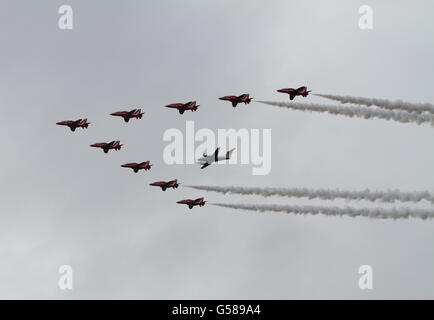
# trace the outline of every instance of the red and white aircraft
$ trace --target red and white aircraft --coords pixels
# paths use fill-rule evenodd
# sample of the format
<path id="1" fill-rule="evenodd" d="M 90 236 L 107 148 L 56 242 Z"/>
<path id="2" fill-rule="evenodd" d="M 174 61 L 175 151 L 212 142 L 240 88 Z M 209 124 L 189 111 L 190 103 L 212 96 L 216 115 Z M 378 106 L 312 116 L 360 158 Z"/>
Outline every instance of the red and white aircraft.
<path id="1" fill-rule="evenodd" d="M 106 152 L 107 154 L 110 149 L 119 150 L 120 150 L 122 145 L 119 140 L 117 141 L 112 141 L 108 143 L 104 142 L 100 143 L 96 143 L 89 146 L 93 147 L 102 148 L 105 154 Z"/>
<path id="2" fill-rule="evenodd" d="M 122 111 L 111 113 L 110 115 L 114 116 L 118 116 L 123 117 L 124 121 L 128 123 L 131 118 L 141 119 L 143 114 L 145 114 L 140 110 L 142 109 L 134 109 L 130 111 Z"/>
<path id="3" fill-rule="evenodd" d="M 288 95 L 290 96 L 290 100 L 292 100 L 296 97 L 294 96 L 301 96 L 305 97 L 312 91 L 307 91 L 307 87 L 305 86 L 303 86 L 296 89 L 292 88 L 286 88 L 277 90 L 277 92 L 290 94 Z"/>
<path id="4" fill-rule="evenodd" d="M 173 108 L 178 109 L 179 113 L 182 114 L 187 110 L 196 111 L 199 105 L 196 105 L 196 101 L 189 101 L 191 102 L 183 103 L 177 103 L 166 105 L 167 108 Z"/>
<path id="5" fill-rule="evenodd" d="M 136 163 L 127 163 L 120 166 L 126 168 L 131 168 L 136 173 L 140 170 L 144 170 L 146 171 L 151 169 L 152 164 L 150 164 L 150 161 L 144 161 L 146 162 Z"/>
<path id="6" fill-rule="evenodd" d="M 178 201 L 176 202 L 180 204 L 184 204 L 188 205 L 189 209 L 191 209 L 195 206 L 199 206 L 201 207 L 205 205 L 205 202 L 203 197 L 193 200 L 189 199 Z"/>
<path id="7" fill-rule="evenodd" d="M 249 97 L 249 94 L 243 94 L 239 96 L 226 96 L 218 98 L 221 100 L 228 101 L 230 101 L 231 102 L 233 107 L 236 107 L 238 103 L 242 103 L 249 104 L 253 98 Z"/>
<path id="8" fill-rule="evenodd" d="M 86 121 L 88 120 L 86 119 L 79 119 L 75 121 L 71 120 L 70 120 L 58 122 L 55 124 L 60 125 L 68 126 L 70 129 L 70 130 L 74 132 L 76 128 L 80 127 L 84 129 L 84 128 L 88 128 L 88 125 L 91 123 Z"/>
<path id="9" fill-rule="evenodd" d="M 180 183 L 177 182 L 177 179 L 169 181 L 168 182 L 162 181 L 155 182 L 150 184 L 150 186 L 156 186 L 161 187 L 161 188 L 164 192 L 167 188 L 171 188 L 175 189 L 178 188 L 178 187 Z"/>

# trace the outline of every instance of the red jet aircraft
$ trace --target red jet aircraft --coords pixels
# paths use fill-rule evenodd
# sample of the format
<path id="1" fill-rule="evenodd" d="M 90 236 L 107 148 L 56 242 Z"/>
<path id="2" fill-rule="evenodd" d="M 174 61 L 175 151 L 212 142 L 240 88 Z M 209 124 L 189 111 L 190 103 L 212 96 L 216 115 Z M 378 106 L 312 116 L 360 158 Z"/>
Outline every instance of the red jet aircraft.
<path id="1" fill-rule="evenodd" d="M 84 128 L 88 128 L 89 122 L 87 122 L 87 119 L 79 119 L 75 121 L 71 120 L 70 120 L 58 122 L 55 124 L 60 125 L 68 126 L 70 129 L 70 130 L 74 132 L 76 128 L 80 127 L 84 129 Z"/>
<path id="2" fill-rule="evenodd" d="M 151 169 L 152 164 L 150 164 L 150 161 L 144 161 L 146 162 L 138 163 L 127 163 L 120 166 L 126 168 L 131 168 L 136 174 L 139 170 L 143 170 L 142 169 L 146 171 Z"/>
<path id="3" fill-rule="evenodd" d="M 191 102 L 183 103 L 177 103 L 166 105 L 167 106 L 165 107 L 178 109 L 179 113 L 182 114 L 187 110 L 196 111 L 199 105 L 196 105 L 196 101 L 189 101 Z"/>
<path id="4" fill-rule="evenodd" d="M 167 188 L 171 188 L 175 189 L 178 188 L 179 184 L 177 181 L 177 179 L 169 181 L 168 182 L 162 181 L 155 182 L 150 184 L 152 186 L 157 186 L 161 187 L 164 192 Z"/>
<path id="5" fill-rule="evenodd" d="M 303 86 L 296 89 L 292 88 L 286 88 L 278 90 L 277 91 L 277 92 L 290 94 L 288 95 L 290 96 L 290 100 L 292 100 L 296 97 L 294 96 L 301 96 L 305 97 L 312 91 L 307 91 L 307 87 L 305 86 Z"/>
<path id="6" fill-rule="evenodd" d="M 189 199 L 178 201 L 177 202 L 177 203 L 182 204 L 187 204 L 189 208 L 190 209 L 191 209 L 195 206 L 201 206 L 201 207 L 205 205 L 205 202 L 203 197 L 193 200 Z"/>
<path id="7" fill-rule="evenodd" d="M 102 148 L 104 152 L 104 153 L 108 153 L 109 149 L 120 150 L 122 145 L 121 143 L 120 145 L 120 141 L 112 141 L 108 143 L 102 142 L 104 143 L 96 143 L 89 146 L 94 147 Z"/>
<path id="8" fill-rule="evenodd" d="M 141 112 L 141 109 L 134 109 L 130 111 L 122 111 L 111 113 L 110 115 L 114 116 L 118 116 L 123 117 L 123 118 L 125 122 L 129 122 L 130 119 L 133 118 L 141 119 L 143 114 L 145 113 Z"/>
<path id="9" fill-rule="evenodd" d="M 249 94 L 243 94 L 239 96 L 226 96 L 219 98 L 220 100 L 229 101 L 231 102 L 233 107 L 236 107 L 238 103 L 242 103 L 249 104 L 253 98 L 249 97 Z"/>

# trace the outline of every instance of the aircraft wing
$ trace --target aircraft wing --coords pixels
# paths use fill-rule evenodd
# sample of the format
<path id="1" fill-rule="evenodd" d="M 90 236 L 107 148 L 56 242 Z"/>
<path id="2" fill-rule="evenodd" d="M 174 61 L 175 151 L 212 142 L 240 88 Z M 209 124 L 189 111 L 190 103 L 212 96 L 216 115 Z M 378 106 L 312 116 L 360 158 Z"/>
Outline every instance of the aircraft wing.
<path id="1" fill-rule="evenodd" d="M 202 169 L 203 169 L 210 165 L 210 163 L 207 163 L 207 162 L 203 164 L 201 168 Z"/>

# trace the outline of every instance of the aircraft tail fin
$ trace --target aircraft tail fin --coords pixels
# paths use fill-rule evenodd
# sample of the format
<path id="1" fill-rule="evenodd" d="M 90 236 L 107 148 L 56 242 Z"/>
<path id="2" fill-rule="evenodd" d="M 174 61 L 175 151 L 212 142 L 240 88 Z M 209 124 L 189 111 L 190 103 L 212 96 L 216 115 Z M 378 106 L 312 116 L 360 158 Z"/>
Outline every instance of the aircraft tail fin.
<path id="1" fill-rule="evenodd" d="M 214 153 L 214 157 L 215 161 L 217 161 L 219 152 L 220 147 L 219 149 L 219 147 L 217 148 L 216 149 Z"/>
<path id="2" fill-rule="evenodd" d="M 226 159 L 230 159 L 232 152 L 236 149 L 234 148 L 226 152 Z"/>

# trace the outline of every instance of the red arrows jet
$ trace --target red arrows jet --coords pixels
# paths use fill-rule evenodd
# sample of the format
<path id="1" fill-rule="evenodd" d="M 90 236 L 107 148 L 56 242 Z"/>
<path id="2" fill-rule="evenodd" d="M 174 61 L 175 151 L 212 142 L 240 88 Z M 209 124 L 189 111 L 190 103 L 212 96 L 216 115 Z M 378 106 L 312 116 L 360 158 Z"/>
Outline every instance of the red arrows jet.
<path id="1" fill-rule="evenodd" d="M 104 152 L 104 153 L 108 153 L 109 149 L 120 150 L 122 145 L 121 143 L 120 145 L 120 141 L 112 141 L 108 143 L 102 142 L 104 143 L 96 143 L 89 146 L 94 147 L 102 148 Z"/>
<path id="2" fill-rule="evenodd" d="M 230 101 L 231 102 L 233 107 L 236 107 L 238 103 L 242 103 L 249 104 L 253 98 L 249 97 L 249 94 L 243 94 L 239 96 L 226 96 L 218 98 L 221 100 L 228 101 Z"/>
<path id="3" fill-rule="evenodd" d="M 122 111 L 111 113 L 110 115 L 114 116 L 118 116 L 123 117 L 123 118 L 125 122 L 129 122 L 130 119 L 133 118 L 141 119 L 143 114 L 145 113 L 141 112 L 141 109 L 134 109 L 130 111 Z"/>
<path id="4" fill-rule="evenodd" d="M 146 171 L 151 169 L 152 164 L 150 164 L 150 161 L 144 161 L 146 162 L 138 163 L 127 163 L 120 166 L 126 168 L 131 168 L 136 174 L 139 170 L 143 170 L 142 169 Z"/>
<path id="5" fill-rule="evenodd" d="M 74 132 L 76 128 L 80 127 L 84 129 L 84 128 L 88 128 L 89 122 L 87 122 L 87 119 L 79 119 L 75 121 L 71 120 L 70 120 L 58 122 L 55 124 L 60 125 L 68 126 L 70 129 L 70 130 Z"/>
<path id="6" fill-rule="evenodd" d="M 196 101 L 189 101 L 191 102 L 183 103 L 177 103 L 166 105 L 167 108 L 173 108 L 178 109 L 179 113 L 182 114 L 187 110 L 196 111 L 199 105 L 196 105 Z"/>
<path id="7" fill-rule="evenodd" d="M 312 91 L 307 91 L 307 87 L 305 86 L 303 86 L 296 89 L 292 88 L 286 88 L 278 90 L 276 91 L 278 92 L 285 93 L 289 94 L 290 98 L 290 100 L 292 100 L 296 97 L 294 96 L 301 96 L 305 97 Z"/>
<path id="8" fill-rule="evenodd" d="M 203 197 L 193 200 L 189 199 L 178 201 L 177 202 L 177 203 L 182 204 L 187 204 L 189 208 L 190 209 L 191 209 L 195 206 L 201 206 L 201 207 L 205 205 L 205 202 Z"/>
<path id="9" fill-rule="evenodd" d="M 155 182 L 150 184 L 152 186 L 157 186 L 161 187 L 164 192 L 167 188 L 171 188 L 175 189 L 178 188 L 179 184 L 177 181 L 177 179 L 169 181 L 168 182 L 162 181 Z"/>

